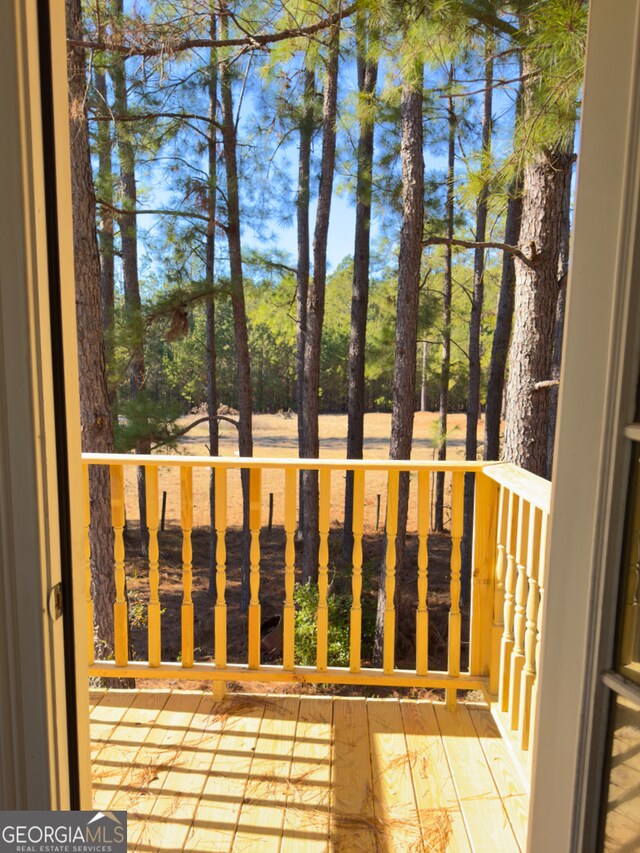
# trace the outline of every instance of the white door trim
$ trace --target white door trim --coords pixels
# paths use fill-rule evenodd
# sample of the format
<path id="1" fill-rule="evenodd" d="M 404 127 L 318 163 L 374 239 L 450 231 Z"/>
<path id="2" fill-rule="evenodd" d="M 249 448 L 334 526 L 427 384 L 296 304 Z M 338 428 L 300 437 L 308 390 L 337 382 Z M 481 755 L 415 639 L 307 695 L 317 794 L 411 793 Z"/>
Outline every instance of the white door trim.
<path id="1" fill-rule="evenodd" d="M 572 252 L 552 496 L 549 575 L 543 619 L 544 645 L 542 653 L 528 844 L 528 850 L 579 851 L 593 849 L 597 814 L 588 798 L 588 770 L 604 736 L 604 717 L 597 713 L 598 674 L 602 668 L 601 654 L 610 626 L 620 554 L 629 449 L 623 428 L 632 417 L 638 361 L 638 300 L 634 298 L 638 252 L 637 219 L 640 194 L 640 113 L 638 75 L 638 50 L 640 43 L 640 2 L 636 0 L 591 0 L 586 74 Z"/>
<path id="2" fill-rule="evenodd" d="M 47 242 L 45 167 L 41 103 L 37 0 L 8 0 L 0 5 L 0 107 L 3 128 L 0 137 L 0 447 L 0 809 L 70 808 L 68 737 L 79 738 L 80 765 L 85 762 L 83 805 L 89 805 L 88 725 L 68 733 L 63 632 L 64 617 L 51 618 L 50 589 L 62 579 L 59 483 L 70 478 L 72 487 L 79 486 L 79 418 L 74 410 L 74 391 L 77 387 L 75 345 L 73 274 L 69 272 L 71 229 L 69 194 L 62 188 L 58 199 L 60 230 L 61 287 L 63 336 L 73 335 L 64 359 L 68 378 L 73 374 L 67 410 L 70 471 L 59 471 L 53 383 L 49 267 L 54 252 Z M 60 94 L 66 66 L 64 33 L 65 7 L 63 0 L 51 0 L 54 41 L 54 86 Z M 60 165 L 69 154 L 62 126 L 55 129 Z M 83 696 L 81 692 L 77 706 L 88 706 L 85 660 Z M 81 560 L 81 542 L 76 533 L 72 559 Z M 72 494 L 72 511 L 76 516 L 83 503 Z M 81 522 L 72 519 L 71 529 L 82 531 Z M 78 655 L 87 645 L 79 643 Z M 66 82 L 64 112 L 66 122 Z"/>

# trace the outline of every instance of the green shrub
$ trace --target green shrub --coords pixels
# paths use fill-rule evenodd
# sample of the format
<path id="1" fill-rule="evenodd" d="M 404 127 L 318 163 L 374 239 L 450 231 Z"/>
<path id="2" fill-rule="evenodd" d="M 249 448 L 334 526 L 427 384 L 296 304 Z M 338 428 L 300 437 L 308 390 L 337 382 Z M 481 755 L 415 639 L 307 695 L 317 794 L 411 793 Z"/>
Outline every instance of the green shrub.
<path id="1" fill-rule="evenodd" d="M 295 584 L 294 599 L 296 606 L 295 631 L 295 661 L 297 665 L 312 666 L 316 664 L 318 587 L 313 584 Z M 328 666 L 349 667 L 350 652 L 349 645 L 351 596 L 334 594 L 330 594 L 327 599 L 329 624 L 328 633 Z M 363 644 L 365 632 L 363 623 Z"/>

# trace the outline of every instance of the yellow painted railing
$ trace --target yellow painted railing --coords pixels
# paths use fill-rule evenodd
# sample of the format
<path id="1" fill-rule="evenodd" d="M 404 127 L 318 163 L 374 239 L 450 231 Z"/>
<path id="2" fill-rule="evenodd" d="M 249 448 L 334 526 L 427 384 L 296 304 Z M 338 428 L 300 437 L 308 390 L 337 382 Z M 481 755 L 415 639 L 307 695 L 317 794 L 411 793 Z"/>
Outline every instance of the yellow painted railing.
<path id="1" fill-rule="evenodd" d="M 85 474 L 86 573 L 90 675 L 105 677 L 132 677 L 344 683 L 446 688 L 448 704 L 455 705 L 457 690 L 477 689 L 497 700 L 512 729 L 519 733 L 521 747 L 527 749 L 535 707 L 535 693 L 540 644 L 540 615 L 545 583 L 544 558 L 549 502 L 549 483 L 508 464 L 459 462 L 263 459 L 85 454 L 83 458 Z M 317 645 L 315 666 L 295 665 L 295 543 L 298 472 L 302 469 L 319 471 L 319 523 Z M 91 599 L 89 471 L 94 464 L 110 468 L 115 583 L 114 620 L 115 644 L 113 660 L 95 660 L 93 645 L 93 603 Z M 354 473 L 349 667 L 328 666 L 329 535 L 332 516 L 332 484 L 349 469 Z M 260 534 L 263 523 L 263 474 L 283 476 L 284 575 L 282 664 L 266 664 L 261 661 Z M 363 542 L 367 478 L 386 477 L 386 593 L 382 669 L 362 665 Z M 125 469 L 144 466 L 146 483 L 146 521 L 149 533 L 147 622 L 148 630 L 148 661 L 130 661 L 125 574 Z M 161 612 L 158 533 L 159 527 L 159 470 L 179 468 L 182 559 L 181 660 L 161 660 Z M 193 585 L 194 470 L 215 468 L 216 594 L 210 660 L 195 661 Z M 250 593 L 247 622 L 247 663 L 229 663 L 227 657 L 227 564 L 226 537 L 230 512 L 237 513 L 238 494 L 231 501 L 229 475 L 241 469 L 249 471 Z M 430 477 L 440 471 L 450 476 L 450 601 L 446 671 L 429 669 L 429 601 Z M 396 613 L 393 605 L 396 580 L 396 539 L 400 474 L 409 471 L 417 488 L 415 527 L 418 543 L 415 579 L 416 668 L 400 670 L 395 664 Z M 462 627 L 461 598 L 461 540 L 463 533 L 464 473 L 475 472 L 475 503 L 468 669 L 461 672 Z"/>
<path id="2" fill-rule="evenodd" d="M 541 644 L 541 620 L 546 582 L 546 547 L 550 505 L 550 483 L 510 464 L 502 464 L 490 469 L 489 475 L 499 490 L 497 497 L 497 536 L 494 581 L 492 636 L 489 691 L 497 698 L 497 709 L 507 727 L 517 734 L 519 746 L 525 751 L 529 748 L 535 715 L 537 683 Z"/>

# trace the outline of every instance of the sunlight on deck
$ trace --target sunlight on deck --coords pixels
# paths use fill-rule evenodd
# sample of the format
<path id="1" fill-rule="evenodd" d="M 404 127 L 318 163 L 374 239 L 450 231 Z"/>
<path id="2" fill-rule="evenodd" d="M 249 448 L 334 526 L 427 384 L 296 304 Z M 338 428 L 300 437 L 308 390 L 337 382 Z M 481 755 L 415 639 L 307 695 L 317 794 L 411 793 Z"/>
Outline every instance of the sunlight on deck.
<path id="1" fill-rule="evenodd" d="M 233 694 L 222 701 L 200 691 L 92 691 L 91 727 L 94 795 L 94 808 L 129 812 L 129 850 L 290 851 L 517 851 L 525 848 L 528 799 L 517 768 L 488 710 L 460 704 L 452 714 L 443 705 L 408 700 Z"/>

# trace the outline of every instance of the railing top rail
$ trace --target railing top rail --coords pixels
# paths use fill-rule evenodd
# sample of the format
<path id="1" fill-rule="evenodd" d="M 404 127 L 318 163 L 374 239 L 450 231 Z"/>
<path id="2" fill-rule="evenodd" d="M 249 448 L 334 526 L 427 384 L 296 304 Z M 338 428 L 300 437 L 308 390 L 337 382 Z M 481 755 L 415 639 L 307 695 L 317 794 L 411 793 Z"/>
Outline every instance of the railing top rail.
<path id="1" fill-rule="evenodd" d="M 414 471 L 421 470 L 446 471 L 482 471 L 494 464 L 478 461 L 451 460 L 447 461 L 427 460 L 392 460 L 366 459 L 362 460 L 339 458 L 308 459 L 280 457 L 219 457 L 203 456 L 82 453 L 82 461 L 88 464 L 113 465 L 155 465 L 161 467 L 178 467 L 182 466 L 203 467 L 220 467 L 236 469 L 280 469 L 293 468 L 297 470 L 318 470 L 327 468 L 337 470 L 386 470 Z"/>
<path id="2" fill-rule="evenodd" d="M 483 472 L 491 479 L 503 486 L 546 513 L 550 513 L 551 482 L 541 477 L 523 469 L 511 463 L 500 463 L 496 464 L 489 464 L 482 468 Z"/>

